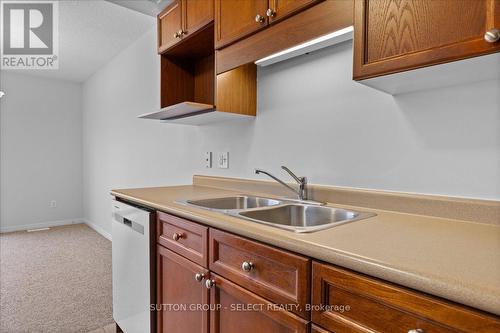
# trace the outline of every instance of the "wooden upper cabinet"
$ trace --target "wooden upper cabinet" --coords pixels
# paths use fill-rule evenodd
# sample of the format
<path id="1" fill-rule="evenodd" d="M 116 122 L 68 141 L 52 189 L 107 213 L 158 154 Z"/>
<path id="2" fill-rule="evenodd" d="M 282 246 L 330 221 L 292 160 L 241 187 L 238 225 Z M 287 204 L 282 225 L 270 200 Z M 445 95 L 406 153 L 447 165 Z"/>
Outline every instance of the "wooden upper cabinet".
<path id="1" fill-rule="evenodd" d="M 184 17 L 183 19 L 184 23 L 183 28 L 187 36 L 195 32 L 201 28 L 205 26 L 214 20 L 214 0 L 182 0 L 182 5 L 184 13 Z"/>
<path id="2" fill-rule="evenodd" d="M 214 20 L 214 0 L 174 0 L 171 4 L 164 9 L 158 16 L 157 20 L 158 30 L 158 53 L 163 53 L 174 45 L 205 27 L 209 25 Z"/>
<path id="3" fill-rule="evenodd" d="M 215 47 L 219 48 L 233 42 L 267 26 L 268 22 L 266 14 L 268 7 L 268 0 L 215 0 L 215 20 L 216 24 L 215 31 Z"/>
<path id="4" fill-rule="evenodd" d="M 181 1 L 175 0 L 159 14 L 157 18 L 158 38 L 158 52 L 160 53 L 167 49 L 179 41 L 179 37 L 176 37 L 180 30 L 182 30 L 182 8 Z"/>
<path id="5" fill-rule="evenodd" d="M 358 80 L 456 60 L 500 51 L 500 41 L 492 42 L 487 42 L 484 37 L 486 32 L 494 28 L 500 29 L 500 0 L 441 0 L 437 1 L 419 0 L 355 0 L 355 13 L 354 24 L 355 28 L 354 47 L 354 79 Z"/>
<path id="6" fill-rule="evenodd" d="M 269 23 L 276 22 L 293 14 L 313 4 L 323 0 L 269 0 L 269 7 L 265 14 L 269 17 Z"/>

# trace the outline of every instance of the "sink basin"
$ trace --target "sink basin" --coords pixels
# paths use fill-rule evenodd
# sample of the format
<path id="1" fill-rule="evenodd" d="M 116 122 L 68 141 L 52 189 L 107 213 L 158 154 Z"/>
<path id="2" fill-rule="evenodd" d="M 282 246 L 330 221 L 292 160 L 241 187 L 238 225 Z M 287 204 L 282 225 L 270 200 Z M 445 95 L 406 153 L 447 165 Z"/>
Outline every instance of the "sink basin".
<path id="1" fill-rule="evenodd" d="M 296 232 L 310 232 L 320 230 L 374 216 L 376 214 L 358 212 L 330 207 L 293 204 L 287 204 L 276 207 L 266 209 L 242 211 L 231 214 L 240 217 L 256 222 L 272 225 L 281 228 L 295 231 Z"/>
<path id="2" fill-rule="evenodd" d="M 282 201 L 267 198 L 248 196 L 236 196 L 232 197 L 213 198 L 200 200 L 187 200 L 186 203 L 192 205 L 210 209 L 219 210 L 236 210 L 257 208 L 273 206 L 277 205 L 282 204 Z"/>

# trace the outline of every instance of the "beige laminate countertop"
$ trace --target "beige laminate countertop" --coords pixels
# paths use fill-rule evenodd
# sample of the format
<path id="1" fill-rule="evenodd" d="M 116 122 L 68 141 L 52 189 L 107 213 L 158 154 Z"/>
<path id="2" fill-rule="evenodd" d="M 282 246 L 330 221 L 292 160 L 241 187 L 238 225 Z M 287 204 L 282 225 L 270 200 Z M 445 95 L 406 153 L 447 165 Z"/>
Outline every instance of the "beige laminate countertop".
<path id="1" fill-rule="evenodd" d="M 368 211 L 376 213 L 376 217 L 351 223 L 312 233 L 300 234 L 232 217 L 216 212 L 175 203 L 180 200 L 208 198 L 241 194 L 240 192 L 194 185 L 120 190 L 111 191 L 113 195 L 139 204 L 183 217 L 214 227 L 254 239 L 323 261 L 337 265 L 486 311 L 500 315 L 500 226 L 466 222 L 455 220 L 355 207 L 336 205 L 331 206 L 346 207 L 360 211 Z"/>

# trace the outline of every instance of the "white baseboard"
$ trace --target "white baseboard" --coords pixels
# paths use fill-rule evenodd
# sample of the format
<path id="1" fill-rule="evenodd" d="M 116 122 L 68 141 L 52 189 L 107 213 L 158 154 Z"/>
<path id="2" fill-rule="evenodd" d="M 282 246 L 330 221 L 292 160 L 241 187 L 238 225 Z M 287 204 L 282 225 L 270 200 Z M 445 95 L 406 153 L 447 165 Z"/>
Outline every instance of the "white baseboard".
<path id="1" fill-rule="evenodd" d="M 75 224 L 84 223 L 84 218 L 72 218 L 74 219 L 69 219 L 54 221 L 50 221 L 32 224 L 23 225 L 15 226 L 0 226 L 0 233 L 4 233 L 17 231 L 21 231 L 33 229 L 47 228 L 52 227 L 67 225 Z"/>
<path id="2" fill-rule="evenodd" d="M 111 241 L 112 241 L 112 235 L 103 228 L 100 226 L 86 219 L 82 219 L 84 223 L 101 235 Z"/>

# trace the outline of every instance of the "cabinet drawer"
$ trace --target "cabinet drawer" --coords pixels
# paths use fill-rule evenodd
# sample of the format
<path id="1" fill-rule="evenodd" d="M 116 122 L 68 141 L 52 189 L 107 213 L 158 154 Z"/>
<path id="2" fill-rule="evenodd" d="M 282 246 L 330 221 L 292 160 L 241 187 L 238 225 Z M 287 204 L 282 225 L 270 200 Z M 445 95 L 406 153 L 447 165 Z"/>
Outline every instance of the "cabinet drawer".
<path id="1" fill-rule="evenodd" d="M 306 258 L 214 229 L 210 229 L 210 255 L 209 264 L 210 270 L 240 285 L 253 292 L 278 304 L 290 305 L 287 309 L 307 319 L 310 315 L 305 306 L 309 301 L 310 279 L 310 260 Z"/>
<path id="2" fill-rule="evenodd" d="M 487 332 L 500 331 L 500 322 L 498 318 L 468 309 L 452 303 L 404 288 L 400 287 L 332 266 L 313 262 L 312 302 L 313 306 L 312 319 L 314 323 L 337 333 L 346 332 L 407 332 L 411 330 L 422 329 L 425 333 L 440 332 Z"/>
<path id="3" fill-rule="evenodd" d="M 175 216 L 160 212 L 158 212 L 158 224 L 157 228 L 158 232 L 158 243 L 188 259 L 204 267 L 207 267 L 207 242 L 208 228 L 198 224 Z"/>

